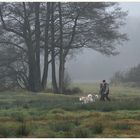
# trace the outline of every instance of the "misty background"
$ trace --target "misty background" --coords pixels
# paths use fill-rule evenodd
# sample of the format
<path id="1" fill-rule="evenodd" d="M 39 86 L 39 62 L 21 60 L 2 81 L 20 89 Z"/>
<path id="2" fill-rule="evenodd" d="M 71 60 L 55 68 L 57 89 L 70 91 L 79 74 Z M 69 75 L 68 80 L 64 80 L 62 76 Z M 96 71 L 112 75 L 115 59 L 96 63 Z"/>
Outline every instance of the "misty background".
<path id="1" fill-rule="evenodd" d="M 123 11 L 128 11 L 128 15 L 126 19 L 126 23 L 121 30 L 126 33 L 127 33 L 129 40 L 123 43 L 123 45 L 118 46 L 117 49 L 120 53 L 120 54 L 116 56 L 112 56 L 108 57 L 101 54 L 100 53 L 90 49 L 83 50 L 82 49 L 80 53 L 76 54 L 74 58 L 69 60 L 66 65 L 66 69 L 68 72 L 73 82 L 90 82 L 99 81 L 103 79 L 109 80 L 113 75 L 116 72 L 122 70 L 120 71 L 125 71 L 134 66 L 140 63 L 140 46 L 139 48 L 140 36 L 139 38 L 140 31 L 139 26 L 140 28 L 140 11 L 139 13 L 140 6 L 140 2 L 126 2 L 124 3 L 120 3 L 120 8 L 121 6 Z"/>

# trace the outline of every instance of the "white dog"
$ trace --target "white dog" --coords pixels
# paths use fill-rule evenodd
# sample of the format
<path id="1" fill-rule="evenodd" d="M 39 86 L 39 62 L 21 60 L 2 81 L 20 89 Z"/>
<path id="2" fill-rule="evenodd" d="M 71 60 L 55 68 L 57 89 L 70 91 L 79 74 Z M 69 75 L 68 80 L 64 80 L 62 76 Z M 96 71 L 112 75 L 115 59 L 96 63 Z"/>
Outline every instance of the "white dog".
<path id="1" fill-rule="evenodd" d="M 90 102 L 89 101 L 88 97 L 83 96 L 78 99 L 81 101 L 82 101 L 82 103 L 86 104 L 86 103 Z"/>
<path id="2" fill-rule="evenodd" d="M 97 98 L 98 100 L 98 95 L 96 94 L 97 95 L 88 94 L 88 96 L 83 96 L 79 98 L 80 101 L 84 101 L 81 103 L 87 104 L 85 103 L 94 102 L 96 101 Z"/>
<path id="3" fill-rule="evenodd" d="M 99 95 L 95 94 L 94 97 L 96 99 L 100 98 L 99 97 Z"/>

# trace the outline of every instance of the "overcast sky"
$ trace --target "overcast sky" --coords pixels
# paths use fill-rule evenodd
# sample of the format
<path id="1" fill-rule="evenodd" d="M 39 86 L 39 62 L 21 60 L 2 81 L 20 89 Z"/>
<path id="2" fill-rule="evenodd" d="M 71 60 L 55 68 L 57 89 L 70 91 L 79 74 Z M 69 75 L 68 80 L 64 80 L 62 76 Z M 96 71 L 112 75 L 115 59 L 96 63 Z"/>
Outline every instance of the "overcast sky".
<path id="1" fill-rule="evenodd" d="M 124 43 L 124 45 L 119 47 L 120 54 L 117 56 L 108 57 L 104 56 L 99 53 L 94 51 L 95 50 L 85 50 L 74 58 L 74 59 L 69 61 L 67 64 L 67 68 L 70 75 L 74 82 L 75 81 L 99 81 L 103 79 L 105 79 L 109 80 L 112 75 L 117 71 L 122 70 L 127 70 L 127 69 L 140 63 L 140 15 L 140 2 L 126 2 L 124 3 L 120 3 L 120 5 L 124 11 L 128 10 L 128 15 L 125 27 L 123 29 L 128 35 L 128 36 L 130 40 L 129 41 Z"/>

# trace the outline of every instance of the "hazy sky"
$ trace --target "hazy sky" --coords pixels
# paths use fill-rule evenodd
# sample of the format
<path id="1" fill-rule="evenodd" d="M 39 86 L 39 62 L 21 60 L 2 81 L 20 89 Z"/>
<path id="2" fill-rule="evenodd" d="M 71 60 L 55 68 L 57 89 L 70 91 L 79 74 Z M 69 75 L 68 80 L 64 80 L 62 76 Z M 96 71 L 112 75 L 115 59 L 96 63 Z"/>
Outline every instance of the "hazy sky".
<path id="1" fill-rule="evenodd" d="M 125 70 L 139 63 L 140 63 L 140 15 L 140 2 L 125 2 L 121 3 L 120 4 L 120 5 L 124 11 L 128 10 L 129 12 L 127 19 L 126 24 L 123 30 L 127 33 L 130 40 L 119 47 L 120 54 L 117 56 L 108 57 L 104 56 L 99 53 L 89 49 L 90 50 L 84 50 L 83 53 L 78 54 L 74 59 L 69 61 L 67 64 L 67 68 L 69 73 L 73 80 L 74 81 L 81 81 L 79 80 L 86 81 L 95 81 L 103 79 L 107 79 L 108 80 L 113 74 L 115 72 L 119 70 Z"/>

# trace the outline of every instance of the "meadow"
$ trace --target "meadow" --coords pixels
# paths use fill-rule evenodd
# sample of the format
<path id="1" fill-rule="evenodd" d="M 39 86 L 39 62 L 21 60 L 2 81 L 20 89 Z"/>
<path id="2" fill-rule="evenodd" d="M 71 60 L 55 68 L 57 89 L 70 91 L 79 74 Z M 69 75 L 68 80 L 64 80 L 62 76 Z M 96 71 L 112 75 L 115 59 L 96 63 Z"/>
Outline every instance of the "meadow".
<path id="1" fill-rule="evenodd" d="M 84 104 L 79 103 L 79 96 L 86 95 L 90 93 L 94 94 L 98 94 L 99 86 L 98 84 L 85 84 L 87 83 L 78 84 L 78 83 L 73 86 L 79 87 L 82 91 L 81 93 L 68 95 L 64 95 L 49 93 L 48 92 L 34 93 L 26 91 L 21 90 L 17 91 L 8 91 L 0 92 L 0 137 L 20 138 L 22 137 L 27 138 L 131 138 L 135 138 L 140 137 L 140 88 L 133 87 L 115 86 L 110 87 L 111 91 L 110 94 L 111 102 L 102 102 L 98 100 L 94 103 Z"/>

